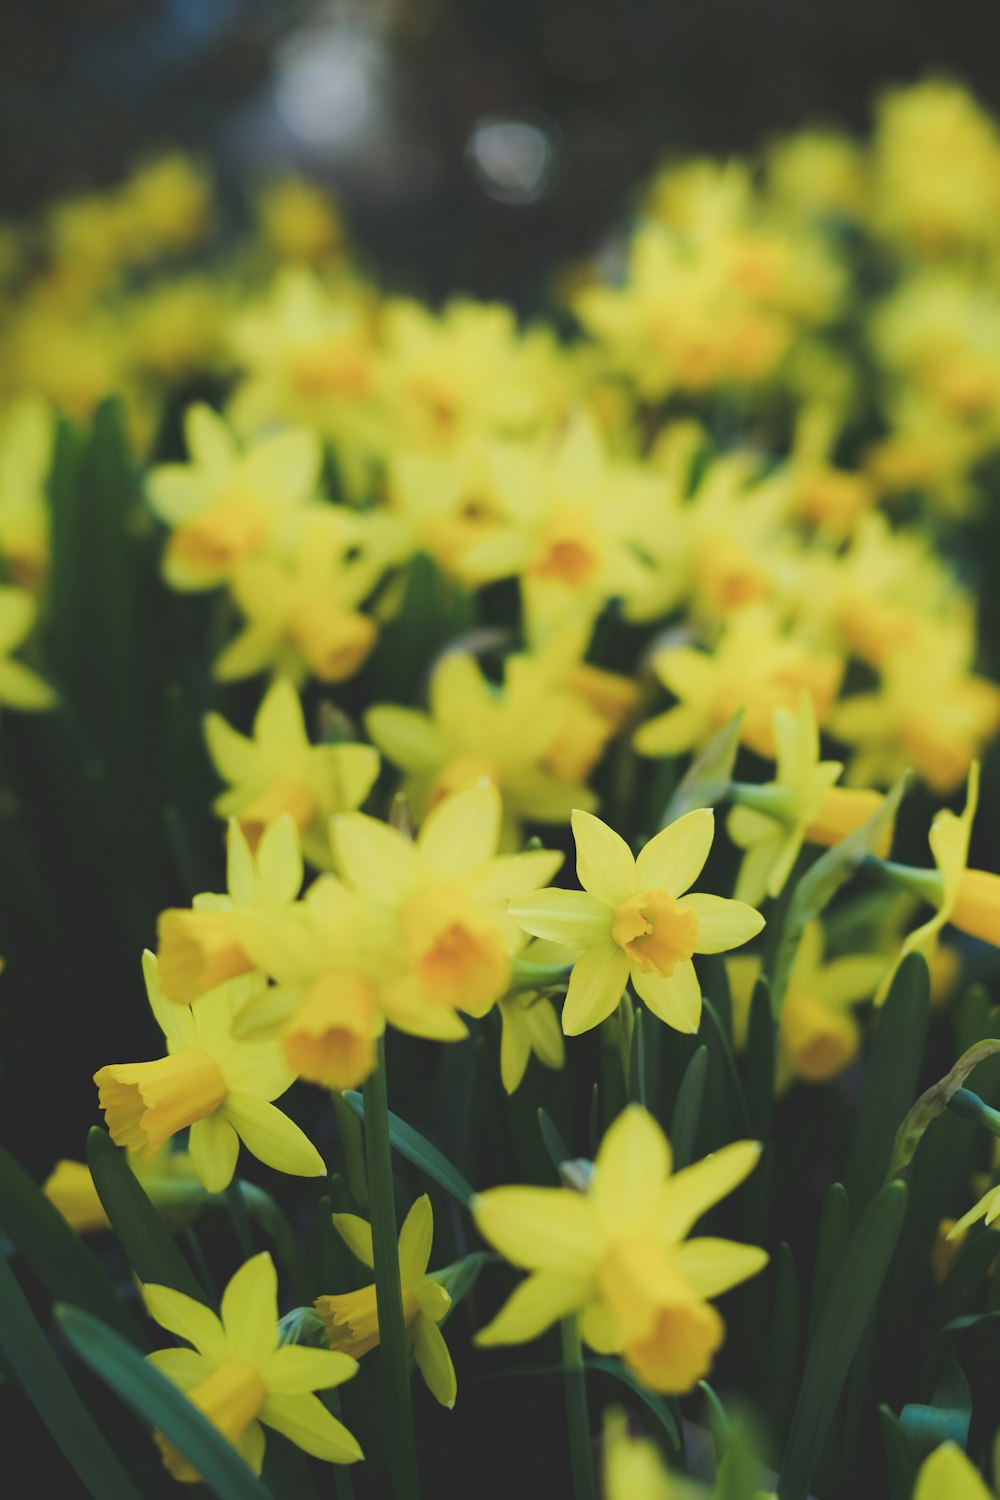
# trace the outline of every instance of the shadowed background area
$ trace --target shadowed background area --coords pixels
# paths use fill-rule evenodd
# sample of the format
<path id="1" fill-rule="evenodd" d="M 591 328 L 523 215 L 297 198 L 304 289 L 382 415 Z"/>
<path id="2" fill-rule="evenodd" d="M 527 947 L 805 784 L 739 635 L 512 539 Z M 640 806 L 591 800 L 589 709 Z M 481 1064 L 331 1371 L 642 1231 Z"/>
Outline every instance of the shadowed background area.
<path id="1" fill-rule="evenodd" d="M 1000 102 L 987 10 L 976 0 L 941 6 L 933 0 L 847 0 L 838 6 L 731 0 L 461 0 L 299 0 L 52 0 L 42 7 L 10 7 L 0 27 L 0 200 L 4 214 L 28 212 L 55 194 L 108 183 L 145 152 L 173 143 L 205 154 L 232 182 L 293 166 L 336 187 L 361 247 L 385 278 L 439 297 L 456 288 L 532 305 L 552 265 L 599 242 L 654 162 L 676 151 L 744 152 L 774 134 L 819 121 L 865 128 L 873 93 L 885 83 L 911 81 L 929 70 L 957 73 L 992 107 Z"/>

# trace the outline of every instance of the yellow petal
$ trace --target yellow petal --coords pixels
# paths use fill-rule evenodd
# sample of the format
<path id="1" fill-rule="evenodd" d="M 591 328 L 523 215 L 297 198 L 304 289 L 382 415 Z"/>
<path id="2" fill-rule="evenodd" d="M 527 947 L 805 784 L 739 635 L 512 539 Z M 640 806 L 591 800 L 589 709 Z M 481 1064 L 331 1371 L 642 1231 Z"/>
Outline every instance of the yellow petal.
<path id="1" fill-rule="evenodd" d="M 401 1283 L 404 1288 L 411 1287 L 418 1283 L 425 1274 L 430 1256 L 433 1238 L 433 1216 L 429 1196 L 423 1193 L 412 1205 L 403 1223 L 399 1236 L 398 1249 Z"/>
<path id="2" fill-rule="evenodd" d="M 449 1409 L 454 1407 L 457 1391 L 457 1382 L 453 1363 L 445 1339 L 434 1321 L 419 1314 L 414 1324 L 414 1357 L 429 1390 L 438 1402 Z"/>
<path id="3" fill-rule="evenodd" d="M 337 871 L 356 889 L 375 900 L 390 901 L 401 899 L 419 877 L 419 858 L 410 840 L 398 830 L 376 819 L 361 813 L 355 812 L 335 817 L 331 824 L 331 839 Z"/>
<path id="4" fill-rule="evenodd" d="M 671 1158 L 669 1143 L 655 1119 L 642 1107 L 632 1104 L 620 1114 L 604 1135 L 596 1158 L 594 1179 L 589 1194 L 602 1225 L 610 1232 L 618 1225 L 625 1233 L 630 1225 L 640 1226 L 655 1215 L 659 1191 L 670 1172 Z"/>
<path id="5" fill-rule="evenodd" d="M 669 825 L 651 839 L 640 852 L 636 861 L 637 889 L 641 891 L 659 888 L 676 897 L 688 890 L 702 870 L 712 846 L 714 835 L 714 814 L 711 809 L 701 808 L 693 810 Z"/>
<path id="6" fill-rule="evenodd" d="M 493 783 L 484 779 L 472 786 L 443 798 L 426 817 L 418 835 L 418 847 L 429 868 L 442 879 L 462 878 L 495 855 L 499 841 L 503 810 L 500 795 Z"/>
<path id="7" fill-rule="evenodd" d="M 684 1238 L 698 1219 L 713 1205 L 731 1192 L 749 1175 L 759 1160 L 762 1148 L 756 1141 L 741 1141 L 729 1145 L 672 1177 L 664 1187 L 661 1202 L 661 1230 L 673 1242 Z"/>
<path id="8" fill-rule="evenodd" d="M 331 1216 L 337 1232 L 355 1257 L 363 1264 L 370 1268 L 374 1268 L 374 1256 L 371 1223 L 356 1215 L 345 1213 L 336 1213 Z"/>
<path id="9" fill-rule="evenodd" d="M 636 872 L 635 861 L 625 841 L 605 823 L 591 813 L 576 809 L 571 819 L 577 854 L 577 873 L 581 886 L 600 901 L 612 907 L 636 891 Z"/>
<path id="10" fill-rule="evenodd" d="M 566 1035 L 574 1036 L 592 1028 L 611 1015 L 620 1001 L 628 979 L 630 961 L 617 944 L 606 942 L 591 948 L 575 963 L 571 974 L 562 1016 L 562 1027 Z"/>
<path id="11" fill-rule="evenodd" d="M 760 1272 L 769 1260 L 765 1251 L 756 1247 L 722 1239 L 702 1237 L 687 1240 L 673 1248 L 672 1258 L 676 1267 L 700 1296 L 709 1299 L 720 1295 L 732 1287 Z"/>
<path id="12" fill-rule="evenodd" d="M 696 912 L 698 927 L 696 952 L 707 954 L 719 953 L 742 945 L 758 933 L 764 926 L 764 918 L 752 907 L 741 901 L 735 901 L 709 894 L 696 893 L 682 897 L 678 903 L 679 908 Z"/>
<path id="13" fill-rule="evenodd" d="M 183 1348 L 172 1348 L 154 1352 L 146 1356 L 146 1361 L 181 1389 L 187 1391 L 204 1379 L 211 1366 L 206 1357 L 193 1349 Z"/>
<path id="14" fill-rule="evenodd" d="M 913 1500 L 991 1500 L 991 1492 L 967 1457 L 954 1443 L 948 1442 L 936 1448 L 925 1460 L 918 1473 Z"/>
<path id="15" fill-rule="evenodd" d="M 220 1312 L 232 1356 L 255 1363 L 275 1350 L 278 1342 L 277 1319 L 277 1279 L 270 1253 L 264 1252 L 250 1258 L 231 1278 L 223 1295 Z"/>
<path id="16" fill-rule="evenodd" d="M 235 1171 L 239 1150 L 239 1139 L 231 1124 L 217 1112 L 191 1125 L 189 1133 L 189 1152 L 191 1161 L 199 1180 L 209 1193 L 219 1193 L 229 1186 Z"/>
<path id="17" fill-rule="evenodd" d="M 612 919 L 612 909 L 585 891 L 571 891 L 552 887 L 522 896 L 510 906 L 509 913 L 524 930 L 535 936 L 561 944 L 576 951 L 607 942 Z"/>
<path id="18" fill-rule="evenodd" d="M 666 977 L 652 972 L 642 972 L 636 966 L 631 973 L 632 983 L 638 995 L 655 1015 L 666 1024 L 685 1034 L 695 1034 L 699 1028 L 702 1006 L 701 989 L 693 963 L 688 960 L 677 963 L 672 974 Z"/>
<path id="19" fill-rule="evenodd" d="M 222 1109 L 251 1153 L 265 1164 L 290 1175 L 323 1176 L 326 1172 L 325 1164 L 316 1149 L 297 1125 L 273 1105 L 251 1095 L 230 1093 Z"/>
<path id="20" fill-rule="evenodd" d="M 336 1351 L 287 1345 L 278 1349 L 271 1355 L 263 1369 L 263 1377 L 269 1392 L 281 1394 L 298 1394 L 337 1387 L 357 1373 L 358 1363 L 348 1355 Z"/>
<path id="21" fill-rule="evenodd" d="M 226 1350 L 226 1340 L 222 1325 L 218 1317 L 203 1304 L 173 1289 L 155 1284 L 145 1284 L 141 1289 L 144 1302 L 151 1317 L 162 1327 L 188 1342 L 200 1353 L 213 1360 L 222 1358 Z"/>
<path id="22" fill-rule="evenodd" d="M 260 1420 L 284 1435 L 310 1455 L 335 1463 L 350 1464 L 363 1458 L 363 1453 L 357 1441 L 344 1425 L 330 1414 L 317 1397 L 309 1394 L 270 1394 L 260 1412 Z"/>
<path id="23" fill-rule="evenodd" d="M 522 1343 L 536 1338 L 553 1324 L 586 1305 L 593 1293 L 590 1279 L 565 1277 L 555 1272 L 543 1271 L 527 1277 L 515 1290 L 493 1320 L 475 1335 L 474 1342 L 481 1346 L 489 1346 Z"/>
<path id="24" fill-rule="evenodd" d="M 589 1275 L 599 1257 L 603 1243 L 592 1208 L 584 1196 L 563 1188 L 503 1186 L 479 1194 L 473 1201 L 472 1212 L 480 1234 L 514 1264 L 526 1269 L 560 1272 L 568 1276 Z"/>
<path id="25" fill-rule="evenodd" d="M 446 759 L 444 739 L 439 728 L 427 715 L 415 710 L 389 705 L 378 705 L 369 709 L 364 717 L 365 728 L 370 738 L 382 753 L 396 765 L 409 772 L 428 775 L 436 771 Z"/>

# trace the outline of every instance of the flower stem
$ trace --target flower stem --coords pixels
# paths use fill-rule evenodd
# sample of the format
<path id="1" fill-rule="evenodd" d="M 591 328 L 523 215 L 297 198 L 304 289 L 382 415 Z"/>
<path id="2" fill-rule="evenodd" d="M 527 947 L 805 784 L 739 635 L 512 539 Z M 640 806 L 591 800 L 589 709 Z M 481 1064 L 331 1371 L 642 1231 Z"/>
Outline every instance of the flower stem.
<path id="1" fill-rule="evenodd" d="M 1000 1136 L 1000 1112 L 990 1107 L 973 1091 L 961 1087 L 953 1093 L 948 1101 L 948 1107 L 955 1113 L 978 1124 L 995 1136 Z"/>
<path id="2" fill-rule="evenodd" d="M 236 1237 L 241 1254 L 247 1259 L 256 1254 L 250 1222 L 245 1203 L 242 1196 L 239 1180 L 234 1177 L 226 1189 L 226 1195 Z"/>
<path id="3" fill-rule="evenodd" d="M 561 1321 L 561 1332 L 567 1415 L 574 1500 L 597 1500 L 597 1494 L 585 1383 L 585 1375 L 578 1321 L 574 1315 Z"/>
<path id="4" fill-rule="evenodd" d="M 364 1135 L 371 1216 L 383 1391 L 387 1414 L 388 1460 L 393 1493 L 397 1500 L 419 1500 L 420 1489 L 407 1348 L 400 1277 L 388 1113 L 384 1038 L 379 1038 L 377 1067 L 364 1086 Z"/>

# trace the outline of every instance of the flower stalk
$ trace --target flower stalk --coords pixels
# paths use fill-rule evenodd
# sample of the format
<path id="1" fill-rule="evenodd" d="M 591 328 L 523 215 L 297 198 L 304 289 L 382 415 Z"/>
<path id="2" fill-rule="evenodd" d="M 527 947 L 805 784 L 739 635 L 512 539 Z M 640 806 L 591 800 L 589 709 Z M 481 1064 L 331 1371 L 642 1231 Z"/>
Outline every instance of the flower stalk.
<path id="1" fill-rule="evenodd" d="M 564 1319 L 560 1325 L 565 1383 L 566 1404 L 574 1500 L 597 1500 L 597 1494 L 585 1383 L 585 1374 L 578 1320 L 575 1315 Z"/>

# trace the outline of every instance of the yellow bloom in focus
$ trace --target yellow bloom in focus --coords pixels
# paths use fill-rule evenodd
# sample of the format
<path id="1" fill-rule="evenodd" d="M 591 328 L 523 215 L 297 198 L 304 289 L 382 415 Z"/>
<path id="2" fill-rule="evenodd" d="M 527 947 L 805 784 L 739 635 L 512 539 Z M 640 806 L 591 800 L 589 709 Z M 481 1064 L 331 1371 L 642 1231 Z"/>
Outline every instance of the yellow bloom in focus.
<path id="1" fill-rule="evenodd" d="M 57 693 L 39 675 L 12 658 L 12 653 L 20 647 L 32 630 L 37 616 L 37 605 L 34 596 L 28 590 L 0 585 L 0 705 L 24 712 L 44 711 L 53 708 L 57 701 Z"/>
<path id="2" fill-rule="evenodd" d="M 226 421 L 204 403 L 189 407 L 183 423 L 190 461 L 155 467 L 148 476 L 148 497 L 153 513 L 171 529 L 163 560 L 164 576 L 173 587 L 184 590 L 210 589 L 230 580 L 238 563 L 264 548 L 280 515 L 315 498 L 322 455 L 316 434 L 303 430 L 287 430 L 258 439 L 242 451 Z"/>
<path id="3" fill-rule="evenodd" d="M 150 1007 L 167 1043 L 167 1056 L 155 1061 L 104 1066 L 94 1076 L 107 1126 L 114 1141 L 148 1161 L 179 1131 L 189 1127 L 189 1155 L 200 1182 L 210 1192 L 220 1192 L 232 1181 L 241 1142 L 265 1164 L 292 1175 L 321 1176 L 327 1171 L 320 1155 L 297 1125 L 271 1103 L 288 1089 L 295 1079 L 272 1042 L 242 1042 L 233 1035 L 233 1015 L 259 985 L 257 978 L 232 980 L 203 998 L 194 1010 L 166 1002 L 159 988 L 155 955 L 146 951 L 142 960 Z"/>
<path id="4" fill-rule="evenodd" d="M 565 1061 L 565 1046 L 558 1016 L 552 1003 L 546 996 L 532 991 L 522 991 L 500 999 L 499 1005 L 502 1027 L 500 1058 L 501 1080 L 506 1093 L 511 1094 L 520 1086 L 532 1054 L 547 1068 L 560 1069 Z"/>
<path id="5" fill-rule="evenodd" d="M 332 1463 L 350 1464 L 364 1457 L 355 1438 L 312 1393 L 337 1387 L 357 1372 L 357 1362 L 344 1354 L 279 1342 L 277 1280 L 270 1255 L 265 1252 L 247 1261 L 229 1281 L 222 1298 L 220 1317 L 196 1300 L 165 1286 L 146 1284 L 141 1290 L 148 1313 L 157 1323 L 192 1347 L 164 1349 L 147 1356 L 149 1363 L 183 1391 L 191 1403 L 235 1446 L 256 1474 L 261 1472 L 265 1446 L 264 1423 L 313 1456 Z M 201 1476 L 170 1442 L 157 1433 L 157 1442 L 166 1466 L 175 1479 L 195 1483 Z"/>
<path id="6" fill-rule="evenodd" d="M 377 623 L 361 609 L 384 572 L 383 518 L 362 516 L 339 506 L 316 505 L 287 516 L 272 535 L 269 548 L 239 563 L 230 581 L 231 595 L 246 620 L 241 630 L 216 659 L 213 671 L 219 681 L 236 681 L 268 670 L 299 685 L 310 675 L 325 683 L 343 682 L 355 674 L 370 654 L 377 637 Z"/>
<path id="7" fill-rule="evenodd" d="M 776 749 L 775 780 L 760 786 L 733 785 L 732 793 L 735 803 L 727 818 L 727 832 L 735 844 L 746 850 L 734 892 L 736 898 L 758 906 L 765 896 L 778 897 L 788 879 L 804 842 L 833 846 L 876 812 L 883 799 L 882 793 L 835 787 L 844 766 L 840 761 L 819 761 L 820 742 L 811 698 L 802 692 L 795 713 L 781 707 L 774 713 L 774 738 Z M 892 830 L 888 829 L 878 854 L 887 855 L 891 844 Z"/>
<path id="8" fill-rule="evenodd" d="M 279 679 L 267 690 L 255 717 L 252 736 L 247 737 L 234 730 L 218 713 L 205 716 L 204 728 L 210 755 L 221 778 L 230 784 L 212 805 L 220 817 L 235 817 L 253 851 L 269 824 L 287 812 L 301 834 L 304 854 L 316 866 L 329 862 L 327 823 L 332 814 L 354 810 L 363 802 L 379 774 L 379 755 L 371 746 L 356 744 L 311 745 L 307 735 L 301 703 L 294 685 Z"/>
<path id="9" fill-rule="evenodd" d="M 0 553 L 13 580 L 23 587 L 37 588 L 46 573 L 49 559 L 49 504 L 46 494 L 46 486 L 52 462 L 55 436 L 55 415 L 53 409 L 39 397 L 25 395 L 16 400 L 6 411 L 0 423 Z"/>
<path id="10" fill-rule="evenodd" d="M 475 1341 L 483 1346 L 529 1342 L 561 1318 L 578 1316 L 583 1341 L 602 1354 L 618 1353 L 643 1384 L 656 1391 L 682 1394 L 705 1376 L 724 1337 L 724 1322 L 708 1301 L 760 1271 L 767 1262 L 765 1251 L 718 1238 L 686 1238 L 699 1218 L 749 1176 L 760 1156 L 760 1145 L 747 1141 L 736 1143 L 672 1176 L 670 1145 L 655 1120 L 641 1106 L 629 1106 L 605 1134 L 586 1193 L 567 1188 L 499 1187 L 476 1196 L 471 1207 L 480 1234 L 508 1260 L 531 1273 Z"/>
<path id="11" fill-rule="evenodd" d="M 133 1153 L 126 1153 L 127 1164 L 164 1219 L 169 1219 L 172 1211 L 194 1204 L 204 1196 L 204 1190 L 196 1174 L 188 1152 L 174 1150 L 166 1146 L 147 1161 Z M 43 1185 L 44 1193 L 73 1228 L 80 1234 L 110 1229 L 110 1223 L 94 1184 L 89 1166 L 83 1162 L 60 1159 Z"/>
<path id="12" fill-rule="evenodd" d="M 623 839 L 599 819 L 578 809 L 572 817 L 581 892 L 550 888 L 512 903 L 511 914 L 527 932 L 577 953 L 562 1015 L 563 1032 L 572 1036 L 598 1025 L 615 1010 L 629 980 L 642 1000 L 664 1022 L 683 1032 L 698 1032 L 702 995 L 692 959 L 695 953 L 719 953 L 745 943 L 763 928 L 764 918 L 745 903 L 706 894 L 686 894 L 706 863 L 714 835 L 714 815 L 710 809 L 697 809 L 655 834 L 635 859 Z"/>
<path id="13" fill-rule="evenodd" d="M 795 709 L 803 689 L 811 696 L 817 718 L 822 720 L 837 694 L 843 671 L 843 660 L 830 652 L 815 652 L 781 630 L 768 612 L 750 608 L 732 619 L 711 654 L 686 645 L 668 648 L 654 655 L 652 666 L 661 683 L 680 700 L 676 706 L 640 725 L 633 740 L 639 754 L 651 756 L 676 755 L 701 747 L 742 708 L 741 739 L 749 748 L 766 757 L 774 756 L 774 709 L 781 707 Z"/>
<path id="14" fill-rule="evenodd" d="M 401 1227 L 398 1244 L 400 1276 L 407 1343 L 430 1392 L 441 1405 L 453 1408 L 457 1392 L 456 1376 L 448 1348 L 438 1326 L 451 1308 L 451 1297 L 443 1286 L 427 1273 L 433 1237 L 433 1218 L 429 1196 L 423 1195 L 414 1202 Z M 378 1344 L 380 1336 L 375 1284 L 356 1291 L 318 1297 L 314 1306 L 322 1319 L 332 1348 L 359 1359 Z M 333 1214 L 334 1225 L 354 1255 L 369 1269 L 374 1266 L 371 1224 L 352 1214 Z"/>
<path id="15" fill-rule="evenodd" d="M 431 1004 L 482 1016 L 509 989 L 512 957 L 524 944 L 523 932 L 507 913 L 508 903 L 525 897 L 555 875 L 564 858 L 560 852 L 541 850 L 498 856 L 503 811 L 500 795 L 493 784 L 485 780 L 442 799 L 427 815 L 414 842 L 389 825 L 356 812 L 333 819 L 331 834 L 336 869 L 348 885 L 369 902 L 382 904 L 396 913 L 405 963 Z"/>
<path id="16" fill-rule="evenodd" d="M 582 783 L 578 765 L 567 765 L 568 777 L 560 773 L 568 707 L 564 681 L 544 653 L 514 655 L 506 659 L 503 687 L 493 687 L 471 655 L 453 651 L 437 663 L 429 686 L 429 713 L 391 705 L 374 705 L 364 717 L 368 734 L 384 755 L 406 773 L 404 788 L 419 817 L 445 795 L 486 777 L 501 791 L 511 842 L 522 819 L 556 823 L 567 821 L 574 806 L 593 806 L 597 799 Z M 562 663 L 562 642 L 556 641 Z"/>
<path id="17" fill-rule="evenodd" d="M 236 819 L 230 819 L 227 835 L 227 894 L 204 893 L 194 896 L 191 910 L 167 909 L 158 918 L 158 964 L 161 989 L 168 1001 L 188 1006 L 222 982 L 253 971 L 254 966 L 241 941 L 244 914 L 262 908 L 266 910 L 283 909 L 297 898 L 302 884 L 303 870 L 298 834 L 293 819 L 286 813 L 265 829 L 254 853 Z"/>
<path id="18" fill-rule="evenodd" d="M 993 1494 L 964 1452 L 955 1443 L 947 1442 L 936 1448 L 924 1461 L 919 1470 L 912 1500 L 993 1500 Z"/>
<path id="19" fill-rule="evenodd" d="M 775 1076 L 775 1088 L 784 1092 L 796 1078 L 811 1083 L 823 1083 L 839 1075 L 854 1061 L 860 1050 L 862 1038 L 861 1028 L 852 1012 L 854 1006 L 872 997 L 886 969 L 886 955 L 872 952 L 825 960 L 823 924 L 819 920 L 806 924 L 789 977 L 780 1018 Z M 740 955 L 726 961 L 733 1004 L 734 1034 L 739 1048 L 745 1047 L 753 989 L 761 969 L 758 958 Z"/>
<path id="20" fill-rule="evenodd" d="M 960 815 L 943 808 L 935 816 L 928 836 L 936 867 L 934 871 L 914 871 L 924 898 L 935 906 L 934 915 L 907 935 L 876 996 L 876 1004 L 883 1003 L 894 973 L 908 954 L 918 952 L 932 966 L 942 929 L 948 923 L 1000 948 L 1000 876 L 966 868 L 973 820 L 978 804 L 980 769 L 978 760 L 971 766 L 968 777 L 965 806 Z M 906 867 L 900 867 L 900 877 L 905 881 L 908 872 Z"/>

